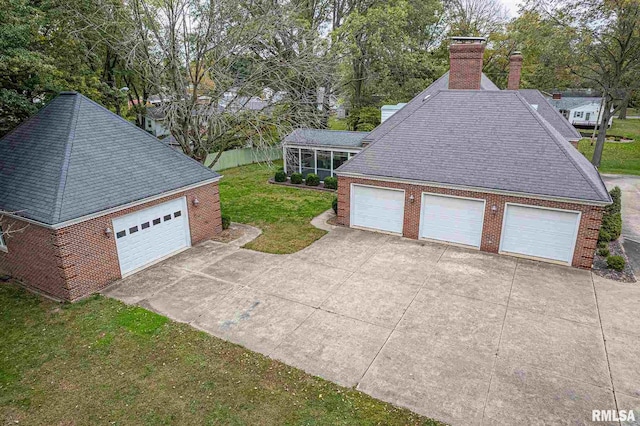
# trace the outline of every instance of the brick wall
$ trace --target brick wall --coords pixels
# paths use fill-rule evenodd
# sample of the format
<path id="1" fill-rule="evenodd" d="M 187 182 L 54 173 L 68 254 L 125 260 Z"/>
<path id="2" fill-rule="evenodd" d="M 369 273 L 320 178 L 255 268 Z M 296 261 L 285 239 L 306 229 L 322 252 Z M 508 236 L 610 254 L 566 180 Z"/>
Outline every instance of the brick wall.
<path id="1" fill-rule="evenodd" d="M 483 63 L 483 56 L 485 47 L 484 43 L 460 43 L 460 44 L 450 44 L 450 62 L 449 89 L 465 89 L 480 90 L 481 86 L 481 79 Z"/>
<path id="2" fill-rule="evenodd" d="M 582 212 L 572 266 L 589 269 L 592 265 L 603 211 L 602 207 L 550 201 L 460 190 L 447 189 L 418 185 L 345 177 L 338 177 L 338 206 L 337 223 L 346 226 L 350 226 L 350 189 L 352 183 L 375 186 L 401 189 L 405 189 L 405 207 L 403 231 L 403 236 L 418 240 L 419 232 L 421 197 L 422 192 L 482 199 L 486 200 L 486 206 L 480 250 L 498 254 L 502 228 L 502 220 L 506 202 L 578 211 Z M 415 201 L 411 202 L 409 198 L 412 193 Z M 490 210 L 495 204 L 497 211 Z"/>
<path id="3" fill-rule="evenodd" d="M 8 253 L 0 252 L 0 267 L 6 267 L 9 273 L 35 289 L 65 300 L 75 300 L 98 291 L 121 276 L 114 234 L 107 238 L 104 231 L 107 227 L 113 230 L 112 219 L 174 199 L 186 196 L 192 245 L 210 238 L 222 232 L 218 186 L 217 182 L 190 190 L 63 228 L 55 231 L 35 225 L 29 225 L 24 235 L 20 234 L 8 240 Z M 199 205 L 194 207 L 192 200 L 198 197 Z"/>
<path id="4" fill-rule="evenodd" d="M 510 64 L 509 69 L 507 89 L 510 90 L 518 90 L 519 88 L 521 77 L 521 72 L 523 61 L 523 57 L 519 53 L 515 53 L 510 56 Z"/>

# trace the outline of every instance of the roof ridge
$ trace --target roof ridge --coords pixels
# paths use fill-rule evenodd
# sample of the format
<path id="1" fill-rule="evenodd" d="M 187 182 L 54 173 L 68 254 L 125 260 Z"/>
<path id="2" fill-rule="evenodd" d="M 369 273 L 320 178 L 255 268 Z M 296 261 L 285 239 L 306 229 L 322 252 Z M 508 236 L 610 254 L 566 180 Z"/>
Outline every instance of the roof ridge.
<path id="1" fill-rule="evenodd" d="M 538 113 L 527 102 L 517 91 L 513 92 L 516 96 L 525 106 L 530 113 L 539 123 L 560 149 L 561 151 L 574 167 L 584 178 L 594 191 L 596 195 L 601 195 L 596 187 L 589 177 L 584 172 L 571 155 L 570 156 L 567 147 L 563 145 L 558 139 L 550 130 L 551 125 Z M 568 141 L 564 141 L 569 145 Z M 595 171 L 599 174 L 597 170 Z"/>
<path id="2" fill-rule="evenodd" d="M 73 113 L 70 121 L 69 130 L 65 146 L 65 152 L 60 171 L 60 180 L 55 198 L 55 204 L 52 221 L 56 224 L 59 220 L 61 215 L 64 196 L 65 191 L 70 160 L 79 114 L 81 95 L 75 94 Z"/>
<path id="3" fill-rule="evenodd" d="M 125 119 L 119 115 L 112 112 L 105 107 L 100 104 L 81 94 L 78 94 L 79 96 L 100 108 L 110 114 L 110 116 L 114 116 L 130 126 L 143 133 L 147 137 L 152 140 L 160 144 L 171 151 L 177 156 L 183 156 L 189 159 L 199 165 L 203 168 L 219 176 L 219 174 L 195 159 L 185 154 L 181 151 L 176 150 L 172 148 L 156 137 L 152 135 L 145 130 L 139 127 Z M 206 162 L 206 156 L 205 159 Z"/>

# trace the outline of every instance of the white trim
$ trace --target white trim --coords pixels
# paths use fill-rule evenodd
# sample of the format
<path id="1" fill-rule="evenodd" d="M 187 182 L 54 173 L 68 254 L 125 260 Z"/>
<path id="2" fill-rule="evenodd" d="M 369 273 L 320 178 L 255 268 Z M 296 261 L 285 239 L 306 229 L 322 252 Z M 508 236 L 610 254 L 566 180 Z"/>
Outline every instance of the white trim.
<path id="1" fill-rule="evenodd" d="M 582 211 L 576 210 L 572 210 L 530 205 L 518 203 L 506 202 L 503 211 L 501 229 L 501 233 L 498 251 L 499 254 L 506 254 L 511 256 L 543 261 L 558 264 L 572 266 L 573 258 L 575 255 L 575 250 L 580 227 Z M 571 254 L 571 260 L 568 262 L 560 261 L 556 259 L 547 258 L 534 256 L 518 253 L 503 251 L 501 249 L 504 237 L 504 230 L 506 221 L 506 217 L 509 205 L 521 207 L 564 212 L 573 213 L 578 213 L 578 218 L 574 233 Z"/>
<path id="2" fill-rule="evenodd" d="M 478 249 L 482 246 L 482 242 L 484 227 L 484 223 L 487 203 L 486 199 L 480 198 L 467 197 L 436 193 L 423 191 L 420 198 L 419 229 L 418 240 L 433 241 L 464 247 Z M 423 228 L 423 224 L 422 217 L 423 219 L 424 195 L 463 199 L 478 202 L 483 202 L 483 211 L 482 215 L 480 239 L 478 246 L 459 243 L 442 240 L 423 238 L 421 237 Z"/>
<path id="3" fill-rule="evenodd" d="M 170 191 L 125 204 L 70 220 L 53 225 L 47 224 L 10 213 L 0 211 L 0 215 L 2 215 L 37 225 L 49 229 L 57 230 L 83 222 L 117 212 L 123 210 L 144 204 L 182 192 L 197 188 L 205 185 L 219 181 L 223 176 L 219 176 L 214 178 L 194 184 L 186 186 Z"/>
<path id="4" fill-rule="evenodd" d="M 285 146 L 284 145 L 282 146 L 283 152 L 283 157 L 284 163 L 283 168 L 286 175 L 287 173 L 287 150 Z"/>
<path id="5" fill-rule="evenodd" d="M 351 183 L 350 190 L 349 208 L 350 216 L 350 228 L 372 231 L 391 235 L 402 236 L 404 235 L 404 215 L 406 208 L 406 191 L 403 189 L 361 184 Z M 354 188 L 356 186 L 389 190 L 403 192 L 403 203 L 402 226 L 402 231 L 398 233 L 382 230 L 374 228 L 370 228 L 358 226 L 353 226 L 353 213 L 354 209 L 352 207 Z"/>
<path id="6" fill-rule="evenodd" d="M 8 248 L 4 237 L 2 232 L 2 228 L 0 225 L 0 251 L 5 252 L 5 253 L 8 252 Z"/>
<path id="7" fill-rule="evenodd" d="M 486 188 L 447 184 L 425 181 L 396 178 L 392 178 L 381 176 L 366 175 L 346 172 L 339 172 L 335 174 L 339 176 L 388 182 L 416 185 L 420 185 L 438 188 L 460 190 L 471 192 L 488 193 L 523 198 L 538 199 L 542 200 L 594 206 L 606 206 L 611 204 L 611 202 L 593 201 L 568 198 L 548 196 L 539 195 Z"/>
<path id="8" fill-rule="evenodd" d="M 296 145 L 285 145 L 286 148 L 294 148 L 311 150 L 330 151 L 343 152 L 358 153 L 362 151 L 362 148 L 358 149 L 359 148 L 345 148 L 334 146 L 318 147 L 314 146 Z"/>

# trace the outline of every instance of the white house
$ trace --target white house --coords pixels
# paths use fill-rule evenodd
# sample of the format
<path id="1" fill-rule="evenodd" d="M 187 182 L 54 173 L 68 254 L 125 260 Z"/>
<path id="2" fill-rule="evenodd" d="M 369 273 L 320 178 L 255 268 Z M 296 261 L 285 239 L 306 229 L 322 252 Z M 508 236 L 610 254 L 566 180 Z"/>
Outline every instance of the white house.
<path id="1" fill-rule="evenodd" d="M 148 107 L 146 111 L 144 129 L 153 135 L 157 137 L 162 137 L 170 135 L 169 129 L 165 127 L 165 115 L 160 107 Z"/>
<path id="2" fill-rule="evenodd" d="M 381 108 L 381 123 L 383 123 L 390 117 L 407 104 L 405 103 L 399 103 L 395 105 L 383 105 Z"/>
<path id="3" fill-rule="evenodd" d="M 601 98 L 597 97 L 565 97 L 559 94 L 554 94 L 550 102 L 571 124 L 577 127 L 595 127 L 598 123 L 602 107 Z M 607 125 L 611 126 L 613 116 Z"/>

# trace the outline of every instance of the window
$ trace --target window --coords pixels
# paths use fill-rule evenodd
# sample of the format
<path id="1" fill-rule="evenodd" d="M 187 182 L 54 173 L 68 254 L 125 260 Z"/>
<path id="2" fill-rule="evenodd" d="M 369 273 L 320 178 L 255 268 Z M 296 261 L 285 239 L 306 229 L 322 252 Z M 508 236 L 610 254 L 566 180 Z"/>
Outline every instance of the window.
<path id="1" fill-rule="evenodd" d="M 585 116 L 585 120 L 588 121 L 590 120 L 590 117 L 591 113 L 587 112 Z"/>
<path id="2" fill-rule="evenodd" d="M 299 171 L 300 158 L 299 157 L 299 148 L 286 148 L 286 164 L 287 172 L 289 175 L 293 173 L 298 173 Z"/>
<path id="3" fill-rule="evenodd" d="M 345 152 L 333 152 L 333 169 L 334 171 L 349 159 L 349 153 Z"/>
<path id="4" fill-rule="evenodd" d="M 165 214 L 164 219 L 165 222 L 171 220 L 172 218 L 173 217 L 169 214 L 170 215 L 166 215 Z"/>
<path id="5" fill-rule="evenodd" d="M 317 151 L 317 173 L 320 179 L 323 180 L 331 175 L 331 151 Z"/>
<path id="6" fill-rule="evenodd" d="M 138 232 L 138 226 L 133 226 L 135 227 L 130 227 L 129 230 L 129 234 L 134 234 L 132 233 Z"/>
<path id="7" fill-rule="evenodd" d="M 150 227 L 150 223 L 148 222 L 144 222 L 146 223 L 142 223 L 141 228 L 142 230 L 143 228 L 143 230 L 148 228 Z"/>
<path id="8" fill-rule="evenodd" d="M 122 230 L 122 231 L 117 232 L 116 236 L 117 238 L 121 238 L 125 236 L 126 236 L 126 230 Z"/>
<path id="9" fill-rule="evenodd" d="M 302 173 L 305 178 L 308 173 L 315 173 L 315 154 L 313 150 L 301 149 L 301 157 Z"/>
<path id="10" fill-rule="evenodd" d="M 153 220 L 153 225 L 157 225 L 161 223 L 161 219 L 159 218 L 157 218 Z"/>
<path id="11" fill-rule="evenodd" d="M 178 212 L 174 212 L 174 218 L 180 217 L 181 215 L 181 211 L 176 211 Z"/>
<path id="12" fill-rule="evenodd" d="M 581 111 L 577 111 L 574 113 L 574 117 L 577 118 L 582 118 L 583 114 L 583 112 Z"/>
<path id="13" fill-rule="evenodd" d="M 6 243 L 4 238 L 3 233 L 2 227 L 0 227 L 0 250 L 6 251 L 7 248 Z"/>

